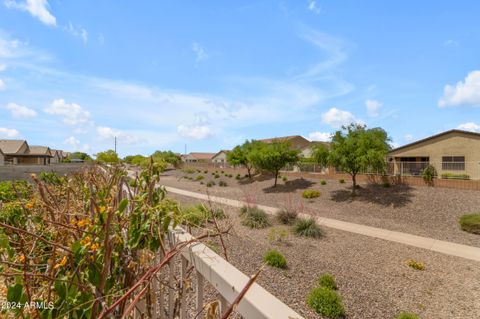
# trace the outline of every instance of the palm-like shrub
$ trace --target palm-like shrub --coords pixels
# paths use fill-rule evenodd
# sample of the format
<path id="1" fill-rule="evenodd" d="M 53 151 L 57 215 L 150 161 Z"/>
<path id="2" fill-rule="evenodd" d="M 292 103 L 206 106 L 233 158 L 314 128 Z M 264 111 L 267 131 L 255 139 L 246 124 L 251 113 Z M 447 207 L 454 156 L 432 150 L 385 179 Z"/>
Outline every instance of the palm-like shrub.
<path id="1" fill-rule="evenodd" d="M 313 238 L 317 238 L 322 237 L 323 233 L 321 229 L 313 218 L 307 219 L 301 218 L 299 219 L 298 219 L 294 225 L 294 233 L 299 236 L 309 237 Z"/>
<path id="2" fill-rule="evenodd" d="M 251 228 L 258 229 L 265 228 L 271 225 L 267 215 L 263 210 L 255 206 L 251 207 L 243 206 L 240 211 L 240 215 L 242 218 L 242 225 L 247 226 Z"/>
<path id="3" fill-rule="evenodd" d="M 278 211 L 277 210 L 276 216 L 277 220 L 281 223 L 287 225 L 293 224 L 296 220 L 298 216 L 298 213 L 293 209 L 282 209 Z"/>
<path id="4" fill-rule="evenodd" d="M 475 234 L 479 234 L 480 236 L 480 214 L 476 213 L 478 214 L 470 214 L 464 215 L 461 217 L 459 222 L 462 230 Z"/>

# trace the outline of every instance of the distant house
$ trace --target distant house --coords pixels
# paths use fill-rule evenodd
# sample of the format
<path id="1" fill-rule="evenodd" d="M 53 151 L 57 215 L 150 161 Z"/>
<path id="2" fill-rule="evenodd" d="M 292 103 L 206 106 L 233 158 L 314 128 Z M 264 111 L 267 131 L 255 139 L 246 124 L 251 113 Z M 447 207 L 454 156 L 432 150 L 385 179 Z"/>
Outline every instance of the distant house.
<path id="1" fill-rule="evenodd" d="M 313 149 L 315 146 L 322 145 L 327 146 L 325 147 L 330 148 L 330 144 L 329 142 L 313 141 L 309 144 L 301 149 L 300 150 L 300 156 L 307 159 L 310 158 L 312 158 L 313 154 Z"/>
<path id="2" fill-rule="evenodd" d="M 212 163 L 216 164 L 217 165 L 224 166 L 227 162 L 227 154 L 231 151 L 227 150 L 221 150 L 212 157 Z"/>
<path id="3" fill-rule="evenodd" d="M 183 155 L 182 160 L 187 163 L 207 163 L 211 162 L 212 158 L 215 154 L 216 153 L 204 153 L 196 152 L 192 152 L 186 155 Z"/>
<path id="4" fill-rule="evenodd" d="M 5 164 L 5 155 L 0 148 L 0 166 L 4 166 Z"/>
<path id="5" fill-rule="evenodd" d="M 49 148 L 45 146 L 29 146 L 25 140 L 0 140 L 0 149 L 2 152 L 4 157 L 3 161 L 4 165 L 46 165 L 50 163 L 50 159 L 52 156 Z"/>
<path id="6" fill-rule="evenodd" d="M 60 150 L 51 149 L 52 159 L 51 157 L 50 163 L 54 164 L 61 163 L 63 159 L 62 151 Z"/>
<path id="7" fill-rule="evenodd" d="M 434 166 L 439 176 L 447 177 L 448 175 L 467 176 L 471 179 L 480 179 L 480 134 L 461 130 L 450 130 L 391 150 L 388 154 L 388 161 L 393 168 L 393 173 L 397 175 L 421 175 L 422 170 L 429 164 Z"/>
<path id="8" fill-rule="evenodd" d="M 295 135 L 291 136 L 279 137 L 263 139 L 257 140 L 268 144 L 274 142 L 286 142 L 290 143 L 290 146 L 292 150 L 296 150 L 300 151 L 311 144 L 311 142 L 299 135 Z"/>

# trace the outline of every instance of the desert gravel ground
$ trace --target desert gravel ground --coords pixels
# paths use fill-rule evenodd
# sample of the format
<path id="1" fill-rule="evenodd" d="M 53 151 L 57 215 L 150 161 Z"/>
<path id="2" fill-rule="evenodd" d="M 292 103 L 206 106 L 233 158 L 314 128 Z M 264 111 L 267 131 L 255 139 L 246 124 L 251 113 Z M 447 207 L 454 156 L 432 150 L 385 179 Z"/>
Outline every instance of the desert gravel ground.
<path id="1" fill-rule="evenodd" d="M 272 189 L 273 179 L 260 177 L 250 181 L 246 178 L 238 181 L 234 178 L 227 178 L 222 173 L 220 178 L 216 179 L 211 175 L 212 170 L 207 174 L 202 173 L 186 174 L 178 170 L 172 170 L 165 173 L 161 180 L 165 185 L 213 195 L 277 207 L 295 207 L 297 210 L 316 215 L 428 237 L 463 244 L 480 247 L 480 236 L 464 232 L 459 227 L 458 220 L 461 215 L 480 211 L 480 192 L 475 191 L 427 187 L 414 187 L 403 185 L 396 185 L 386 188 L 381 185 L 374 185 L 362 184 L 357 196 L 352 198 L 350 182 L 341 185 L 338 180 L 327 180 L 327 185 L 320 185 L 320 179 L 304 179 L 298 178 L 285 181 L 279 180 L 279 185 Z M 311 200 L 303 199 L 300 194 L 306 189 L 318 189 L 321 193 L 321 197 Z M 195 177 L 199 175 L 204 175 L 203 185 L 198 181 L 187 180 L 182 176 Z M 217 186 L 220 180 L 227 181 L 228 187 Z M 217 185 L 212 187 L 206 187 L 207 181 L 215 181 Z"/>
<path id="2" fill-rule="evenodd" d="M 252 230 L 241 225 L 238 216 L 237 210 L 230 207 L 224 207 L 230 217 L 224 223 L 234 223 L 233 232 L 226 238 L 230 262 L 246 274 L 253 275 L 262 264 L 263 255 L 269 248 L 277 248 L 286 256 L 288 263 L 288 270 L 282 270 L 266 267 L 259 278 L 258 283 L 306 318 L 322 318 L 308 308 L 305 301 L 306 295 L 321 274 L 328 272 L 334 275 L 347 312 L 347 318 L 394 318 L 400 311 L 408 311 L 416 313 L 423 319 L 480 318 L 480 263 L 456 257 L 448 256 L 408 246 L 332 229 L 324 228 L 324 237 L 320 239 L 312 239 L 300 238 L 290 234 L 284 243 L 271 243 L 268 238 L 269 231 L 274 227 L 287 227 L 275 223 L 272 227 L 261 230 Z M 184 205 L 196 204 L 199 200 L 172 194 L 168 195 Z M 426 270 L 420 271 L 408 267 L 405 262 L 410 259 L 424 263 Z M 210 298 L 214 298 L 211 291 Z"/>

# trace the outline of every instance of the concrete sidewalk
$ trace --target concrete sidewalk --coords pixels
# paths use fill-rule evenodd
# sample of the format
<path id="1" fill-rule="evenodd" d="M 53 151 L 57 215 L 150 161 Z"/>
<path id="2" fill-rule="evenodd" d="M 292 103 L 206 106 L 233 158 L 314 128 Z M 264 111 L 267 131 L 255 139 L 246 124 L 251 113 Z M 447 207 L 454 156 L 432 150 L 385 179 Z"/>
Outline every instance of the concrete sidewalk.
<path id="1" fill-rule="evenodd" d="M 316 219 L 319 224 L 328 227 L 340 230 L 372 237 L 395 242 L 442 253 L 448 255 L 459 257 L 476 261 L 480 261 L 480 248 L 472 246 L 464 245 L 415 235 L 368 226 L 327 218 L 318 216 Z M 166 187 L 167 191 L 176 194 L 213 202 L 235 207 L 241 207 L 245 205 L 245 202 L 219 197 L 193 192 L 171 187 Z M 256 205 L 270 214 L 274 214 L 278 208 L 261 205 Z M 311 217 L 305 215 L 304 217 Z"/>

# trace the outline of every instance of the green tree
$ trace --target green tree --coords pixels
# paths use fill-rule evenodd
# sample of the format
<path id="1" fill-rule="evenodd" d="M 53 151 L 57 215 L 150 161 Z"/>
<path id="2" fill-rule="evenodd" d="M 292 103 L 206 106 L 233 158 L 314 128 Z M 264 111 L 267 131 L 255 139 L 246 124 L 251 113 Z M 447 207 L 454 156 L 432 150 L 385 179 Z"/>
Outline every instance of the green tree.
<path id="1" fill-rule="evenodd" d="M 299 160 L 299 151 L 290 149 L 290 144 L 287 142 L 273 142 L 269 144 L 264 144 L 264 146 L 253 151 L 250 156 L 252 162 L 254 166 L 272 173 L 275 179 L 274 184 L 276 188 L 279 171 L 283 168 L 288 164 L 296 164 Z"/>
<path id="2" fill-rule="evenodd" d="M 148 162 L 148 158 L 142 155 L 138 155 L 140 154 L 136 155 L 132 155 L 126 156 L 123 160 L 124 162 L 129 164 L 141 166 L 142 165 L 146 162 Z"/>
<path id="3" fill-rule="evenodd" d="M 96 160 L 101 163 L 118 163 L 121 161 L 120 160 L 117 154 L 114 150 L 108 150 L 106 151 L 97 153 L 96 156 Z"/>
<path id="4" fill-rule="evenodd" d="M 379 128 L 366 129 L 366 126 L 352 123 L 348 126 L 343 126 L 341 130 L 337 131 L 332 138 L 331 146 L 328 158 L 329 163 L 341 169 L 345 172 L 351 175 L 353 186 L 352 194 L 355 194 L 355 190 L 357 185 L 356 180 L 357 173 L 371 169 L 375 170 L 384 171 L 386 164 L 386 156 L 390 148 L 388 143 L 390 139 L 387 134 L 383 129 Z"/>
<path id="5" fill-rule="evenodd" d="M 227 154 L 227 162 L 235 166 L 244 166 L 247 170 L 249 178 L 251 178 L 251 172 L 254 167 L 254 164 L 252 160 L 252 154 L 257 150 L 258 150 L 264 146 L 264 143 L 257 141 L 252 140 L 250 141 L 246 140 L 243 144 L 235 147 L 232 151 Z"/>
<path id="6" fill-rule="evenodd" d="M 87 153 L 79 152 L 72 152 L 68 157 L 69 160 L 76 159 L 78 159 L 86 161 L 91 161 L 92 159 Z"/>
<path id="7" fill-rule="evenodd" d="M 154 160 L 155 161 L 161 160 L 174 166 L 175 167 L 179 167 L 177 166 L 181 163 L 181 159 L 180 156 L 171 151 L 160 151 L 156 150 L 151 156 Z"/>
<path id="8" fill-rule="evenodd" d="M 319 164 L 323 167 L 325 167 L 328 165 L 329 151 L 329 150 L 326 145 L 322 144 L 320 144 L 312 146 L 312 156 L 314 161 Z"/>

